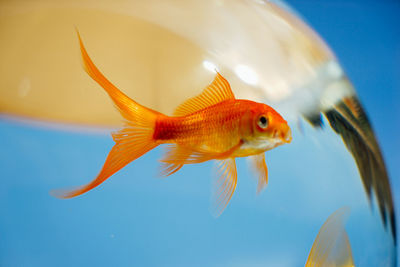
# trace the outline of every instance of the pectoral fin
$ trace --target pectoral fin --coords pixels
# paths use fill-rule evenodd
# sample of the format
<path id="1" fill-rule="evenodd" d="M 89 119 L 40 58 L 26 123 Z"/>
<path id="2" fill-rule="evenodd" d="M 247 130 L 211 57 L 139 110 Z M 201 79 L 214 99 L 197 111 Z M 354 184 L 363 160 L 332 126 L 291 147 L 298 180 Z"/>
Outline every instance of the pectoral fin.
<path id="1" fill-rule="evenodd" d="M 265 160 L 265 153 L 260 153 L 260 154 L 253 156 L 250 157 L 252 164 L 252 170 L 256 176 L 258 181 L 257 190 L 257 194 L 258 194 L 267 186 L 268 180 L 268 171 L 267 166 Z"/>
<path id="2" fill-rule="evenodd" d="M 228 159 L 221 160 L 217 162 L 216 167 L 217 169 L 215 179 L 213 186 L 212 203 L 212 211 L 213 215 L 217 217 L 221 215 L 224 210 L 232 197 L 236 187 L 237 181 L 237 174 L 235 160 L 234 158 L 226 158 Z"/>

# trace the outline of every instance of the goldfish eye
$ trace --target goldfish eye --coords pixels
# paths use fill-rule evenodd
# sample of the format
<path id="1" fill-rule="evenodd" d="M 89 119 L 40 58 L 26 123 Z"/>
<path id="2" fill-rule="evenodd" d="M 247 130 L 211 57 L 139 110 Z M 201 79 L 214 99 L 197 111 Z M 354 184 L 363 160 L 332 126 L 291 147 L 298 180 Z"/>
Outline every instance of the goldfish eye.
<path id="1" fill-rule="evenodd" d="M 267 128 L 269 123 L 268 124 L 268 119 L 263 115 L 261 116 L 260 116 L 257 123 L 260 128 L 265 129 Z"/>

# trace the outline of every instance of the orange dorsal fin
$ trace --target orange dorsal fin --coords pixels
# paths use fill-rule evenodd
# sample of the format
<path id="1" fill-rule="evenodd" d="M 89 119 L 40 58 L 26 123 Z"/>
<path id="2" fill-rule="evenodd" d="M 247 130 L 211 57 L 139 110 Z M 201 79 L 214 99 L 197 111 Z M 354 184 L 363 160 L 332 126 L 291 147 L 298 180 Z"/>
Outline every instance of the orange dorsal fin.
<path id="1" fill-rule="evenodd" d="M 173 115 L 176 116 L 184 116 L 193 113 L 229 99 L 236 99 L 232 91 L 229 83 L 222 75 L 217 72 L 213 82 L 209 86 L 204 89 L 202 93 L 195 97 L 189 99 L 177 107 Z"/>

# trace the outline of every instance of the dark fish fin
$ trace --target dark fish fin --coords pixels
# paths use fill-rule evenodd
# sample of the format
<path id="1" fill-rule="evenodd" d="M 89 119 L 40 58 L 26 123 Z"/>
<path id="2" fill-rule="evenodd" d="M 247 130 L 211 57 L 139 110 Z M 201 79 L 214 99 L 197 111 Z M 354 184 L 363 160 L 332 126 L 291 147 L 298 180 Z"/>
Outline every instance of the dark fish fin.
<path id="1" fill-rule="evenodd" d="M 356 97 L 348 97 L 343 99 L 331 109 L 325 112 L 325 114 L 331 126 L 336 133 L 340 134 L 346 146 L 353 156 L 357 164 L 364 187 L 370 201 L 372 197 L 372 191 L 375 193 L 381 217 L 385 227 L 389 224 L 395 245 L 396 243 L 396 226 L 392 194 L 389 182 L 389 178 L 381 152 L 370 123 L 361 105 Z"/>
<path id="2" fill-rule="evenodd" d="M 303 115 L 306 120 L 314 127 L 316 127 L 323 128 L 324 124 L 322 118 L 321 113 L 314 113 L 310 114 L 305 114 Z"/>

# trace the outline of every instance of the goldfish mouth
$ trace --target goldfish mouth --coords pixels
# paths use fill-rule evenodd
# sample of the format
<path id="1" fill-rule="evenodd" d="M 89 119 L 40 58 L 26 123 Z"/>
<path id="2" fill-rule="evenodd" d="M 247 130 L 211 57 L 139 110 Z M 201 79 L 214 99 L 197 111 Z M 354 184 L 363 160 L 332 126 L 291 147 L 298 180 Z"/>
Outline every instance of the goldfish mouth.
<path id="1" fill-rule="evenodd" d="M 291 143 L 292 139 L 291 131 L 289 130 L 281 140 L 286 143 Z"/>
<path id="2" fill-rule="evenodd" d="M 284 143 L 290 143 L 292 141 L 292 137 L 290 129 L 289 130 L 285 132 L 276 130 L 273 133 L 272 137 L 281 141 Z"/>

